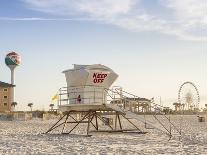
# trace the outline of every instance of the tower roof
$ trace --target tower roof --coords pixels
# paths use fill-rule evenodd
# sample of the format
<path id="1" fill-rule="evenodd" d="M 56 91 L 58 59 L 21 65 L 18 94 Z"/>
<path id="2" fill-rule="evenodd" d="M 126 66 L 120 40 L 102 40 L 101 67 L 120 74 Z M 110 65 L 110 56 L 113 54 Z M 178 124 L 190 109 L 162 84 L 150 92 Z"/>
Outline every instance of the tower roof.
<path id="1" fill-rule="evenodd" d="M 0 81 L 0 87 L 15 87 L 15 85 L 14 85 Z"/>

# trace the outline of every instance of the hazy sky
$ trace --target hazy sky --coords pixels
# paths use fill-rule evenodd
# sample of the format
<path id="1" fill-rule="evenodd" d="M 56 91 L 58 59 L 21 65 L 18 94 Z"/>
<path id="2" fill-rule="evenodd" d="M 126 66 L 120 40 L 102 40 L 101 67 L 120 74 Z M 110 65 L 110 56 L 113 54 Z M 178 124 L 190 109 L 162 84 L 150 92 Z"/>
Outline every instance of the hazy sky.
<path id="1" fill-rule="evenodd" d="M 179 86 L 186 81 L 191 81 L 196 84 L 200 92 L 202 107 L 207 101 L 207 60 L 207 0 L 115 0 L 9 0 L 0 0 L 0 80 L 6 82 L 10 82 L 10 74 L 9 70 L 4 63 L 4 58 L 8 51 L 15 51 L 22 56 L 22 65 L 16 69 L 16 79 L 15 77 L 16 88 L 15 99 L 18 103 L 17 110 L 30 110 L 26 105 L 30 102 L 34 102 L 34 109 L 48 109 L 51 102 L 51 98 L 59 88 L 66 85 L 64 74 L 60 73 L 64 70 L 72 68 L 72 64 L 103 64 L 113 69 L 120 76 L 115 84 L 121 86 L 127 91 L 134 93 L 141 97 L 154 98 L 158 100 L 160 95 L 164 105 L 169 106 L 177 100 Z"/>

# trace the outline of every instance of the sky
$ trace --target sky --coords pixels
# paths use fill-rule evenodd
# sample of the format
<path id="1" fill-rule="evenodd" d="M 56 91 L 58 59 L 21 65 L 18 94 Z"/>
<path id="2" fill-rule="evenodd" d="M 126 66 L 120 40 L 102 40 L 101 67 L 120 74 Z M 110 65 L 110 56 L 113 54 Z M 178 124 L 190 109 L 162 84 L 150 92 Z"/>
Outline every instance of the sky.
<path id="1" fill-rule="evenodd" d="M 66 86 L 65 78 L 62 71 L 73 67 L 73 64 L 103 64 L 113 69 L 120 76 L 114 84 L 120 86 L 125 90 L 141 97 L 152 98 L 153 96 L 158 103 L 160 98 L 164 106 L 172 106 L 172 103 L 177 101 L 179 87 L 186 81 L 191 81 L 196 85 L 199 91 L 201 100 L 200 106 L 203 107 L 207 102 L 207 72 L 206 68 L 207 64 L 206 57 L 207 59 L 207 0 L 201 0 L 112 0 L 46 0 L 0 0 L 0 80 L 6 82 L 10 83 L 10 72 L 4 63 L 4 58 L 8 52 L 14 51 L 20 54 L 22 58 L 22 63 L 15 71 L 15 99 L 18 103 L 17 110 L 29 110 L 28 103 L 34 103 L 34 109 L 43 110 L 48 110 L 51 98 L 57 91 L 61 87 Z"/>

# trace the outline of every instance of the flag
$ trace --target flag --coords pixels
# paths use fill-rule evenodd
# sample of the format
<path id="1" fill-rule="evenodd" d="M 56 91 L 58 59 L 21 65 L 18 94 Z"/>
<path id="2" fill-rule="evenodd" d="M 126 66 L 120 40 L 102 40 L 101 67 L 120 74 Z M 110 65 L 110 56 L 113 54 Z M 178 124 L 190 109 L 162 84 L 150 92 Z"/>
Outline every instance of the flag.
<path id="1" fill-rule="evenodd" d="M 52 97 L 52 101 L 53 101 L 58 99 L 58 94 L 57 94 Z"/>

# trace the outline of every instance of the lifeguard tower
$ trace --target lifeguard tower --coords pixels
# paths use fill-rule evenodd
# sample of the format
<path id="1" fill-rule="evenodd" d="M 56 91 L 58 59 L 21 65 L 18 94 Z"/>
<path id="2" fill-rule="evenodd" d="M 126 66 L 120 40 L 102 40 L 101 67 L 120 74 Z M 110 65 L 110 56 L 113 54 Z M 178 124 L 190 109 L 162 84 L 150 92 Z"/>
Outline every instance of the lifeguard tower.
<path id="1" fill-rule="evenodd" d="M 109 132 L 128 132 L 132 131 L 138 133 L 146 133 L 136 124 L 144 123 L 145 128 L 156 129 L 170 136 L 172 135 L 172 126 L 177 133 L 181 134 L 181 132 L 170 120 L 162 111 L 163 107 L 155 104 L 153 100 L 147 100 L 147 103 L 142 104 L 143 99 L 137 96 L 122 90 L 122 88 L 118 87 L 113 87 L 111 90 L 110 88 L 118 76 L 112 69 L 103 65 L 99 64 L 93 65 L 74 65 L 73 69 L 63 71 L 66 77 L 67 87 L 60 88 L 59 93 L 59 110 L 63 113 L 62 117 L 45 133 L 48 133 L 58 128 L 58 127 L 62 127 L 62 134 L 66 133 L 69 134 L 78 126 L 83 123 L 87 123 L 87 136 L 91 130 L 90 129 L 91 124 L 96 131 L 104 131 L 99 128 L 100 121 L 101 122 L 107 125 L 109 130 L 103 130 Z M 145 118 L 145 113 L 142 109 L 142 115 L 137 115 L 137 110 L 139 113 L 139 106 L 144 106 L 147 104 L 150 106 L 150 109 L 155 109 L 150 113 L 159 124 L 159 126 L 149 122 Z M 167 121 L 168 125 L 165 124 L 159 119 L 161 114 L 166 121 Z M 114 119 L 114 124 L 111 124 L 107 118 L 111 117 L 112 115 Z M 123 124 L 123 120 L 127 122 L 132 128 L 128 128 Z M 131 119 L 138 120 L 139 123 L 134 123 Z M 67 123 L 70 129 L 65 132 Z"/>
<path id="2" fill-rule="evenodd" d="M 66 77 L 67 87 L 61 88 L 59 94 L 59 110 L 64 114 L 46 133 L 50 132 L 60 126 L 63 126 L 62 133 L 66 133 L 64 131 L 66 124 L 75 123 L 77 124 L 67 133 L 71 133 L 80 123 L 87 123 L 87 136 L 89 133 L 91 123 L 97 132 L 99 128 L 98 122 L 101 121 L 109 126 L 111 132 L 117 132 L 132 131 L 132 129 L 123 129 L 122 124 L 120 119 L 120 115 L 124 117 L 134 127 L 133 131 L 135 130 L 139 132 L 143 133 L 138 127 L 127 118 L 125 116 L 125 112 L 119 107 L 115 105 L 110 104 L 114 96 L 109 96 L 110 87 L 114 82 L 118 76 L 113 70 L 103 65 L 99 64 L 93 65 L 74 65 L 73 69 L 63 71 Z M 107 119 L 104 119 L 103 114 L 104 116 L 111 115 L 115 115 L 115 121 L 114 126 L 107 122 Z M 80 116 L 79 119 L 73 116 L 78 114 Z M 68 120 L 72 117 L 72 121 Z M 119 123 L 119 129 L 117 126 Z"/>

